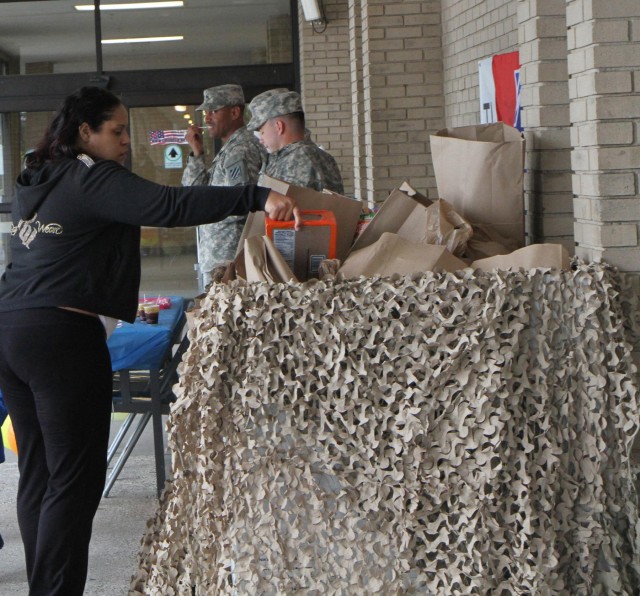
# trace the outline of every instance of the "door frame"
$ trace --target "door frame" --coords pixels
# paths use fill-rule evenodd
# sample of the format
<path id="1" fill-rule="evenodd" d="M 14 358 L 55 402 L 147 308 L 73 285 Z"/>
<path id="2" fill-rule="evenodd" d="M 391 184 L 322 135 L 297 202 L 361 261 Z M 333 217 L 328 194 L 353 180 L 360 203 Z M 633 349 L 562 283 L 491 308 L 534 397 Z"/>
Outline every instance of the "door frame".
<path id="1" fill-rule="evenodd" d="M 65 97 L 82 86 L 93 85 L 107 88 L 120 97 L 127 107 L 142 107 L 177 104 L 201 104 L 203 89 L 223 84 L 234 83 L 242 85 L 247 102 L 260 92 L 276 87 L 298 88 L 298 83 L 295 63 L 261 65 L 175 69 L 122 71 L 100 75 L 93 73 L 79 73 L 24 75 L 10 75 L 0 76 L 0 112 L 44 111 L 57 109 Z"/>

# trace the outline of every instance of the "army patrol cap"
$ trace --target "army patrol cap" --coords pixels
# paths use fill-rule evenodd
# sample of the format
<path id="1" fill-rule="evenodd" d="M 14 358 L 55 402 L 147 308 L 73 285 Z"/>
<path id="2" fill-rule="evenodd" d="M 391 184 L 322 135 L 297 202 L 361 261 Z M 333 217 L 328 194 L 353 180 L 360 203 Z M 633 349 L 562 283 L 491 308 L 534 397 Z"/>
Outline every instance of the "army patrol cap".
<path id="1" fill-rule="evenodd" d="M 227 84 L 209 88 L 204 91 L 204 101 L 196 110 L 206 110 L 215 111 L 226 106 L 244 106 L 245 102 L 243 90 L 241 86 L 236 84 Z"/>
<path id="2" fill-rule="evenodd" d="M 247 125 L 247 129 L 251 131 L 259 130 L 268 120 L 275 117 L 303 111 L 300 95 L 296 92 L 292 91 L 277 89 L 272 89 L 258 95 L 250 102 L 249 107 L 252 117 Z"/>

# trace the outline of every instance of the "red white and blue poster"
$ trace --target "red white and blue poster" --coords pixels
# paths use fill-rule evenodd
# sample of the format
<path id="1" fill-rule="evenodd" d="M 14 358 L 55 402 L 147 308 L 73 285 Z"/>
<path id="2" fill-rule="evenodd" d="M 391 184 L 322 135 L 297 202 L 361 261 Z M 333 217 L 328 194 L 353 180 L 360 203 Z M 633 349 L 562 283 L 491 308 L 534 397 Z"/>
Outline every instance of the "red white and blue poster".
<path id="1" fill-rule="evenodd" d="M 522 131 L 520 113 L 520 73 L 519 52 L 516 51 L 497 55 L 479 62 L 480 113 L 481 117 L 481 124 L 501 121 Z"/>

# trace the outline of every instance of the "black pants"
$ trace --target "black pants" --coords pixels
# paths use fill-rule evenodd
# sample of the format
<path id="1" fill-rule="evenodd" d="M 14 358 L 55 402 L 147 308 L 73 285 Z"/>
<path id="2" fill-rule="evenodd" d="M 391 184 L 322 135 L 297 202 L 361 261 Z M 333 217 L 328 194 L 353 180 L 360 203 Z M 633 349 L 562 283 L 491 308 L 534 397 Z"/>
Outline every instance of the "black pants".
<path id="1" fill-rule="evenodd" d="M 0 385 L 16 435 L 20 476 L 17 503 L 19 525 L 24 545 L 30 596 L 80 596 L 83 592 L 87 573 L 89 544 L 93 520 L 101 497 L 106 475 L 106 457 L 109 434 L 112 380 L 110 358 L 102 325 L 97 318 L 53 308 L 0 312 Z"/>

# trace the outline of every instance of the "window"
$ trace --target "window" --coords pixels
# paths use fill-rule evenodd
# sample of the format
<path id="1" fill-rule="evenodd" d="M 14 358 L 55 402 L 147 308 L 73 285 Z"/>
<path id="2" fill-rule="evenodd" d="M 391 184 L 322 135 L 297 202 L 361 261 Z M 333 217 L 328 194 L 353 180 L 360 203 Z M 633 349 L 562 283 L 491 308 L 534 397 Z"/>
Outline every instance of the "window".
<path id="1" fill-rule="evenodd" d="M 131 167 L 134 172 L 161 183 L 180 184 L 182 169 L 167 167 L 162 147 L 150 147 L 147 136 L 150 131 L 184 127 L 184 120 L 175 112 L 174 105 L 187 105 L 191 110 L 201 103 L 203 88 L 231 82 L 243 85 L 247 102 L 258 93 L 273 87 L 297 88 L 297 81 L 292 48 L 296 47 L 297 0 L 188 0 L 182 9 L 124 11 L 100 11 L 101 39 L 181 34 L 185 38 L 179 42 L 102 44 L 100 53 L 96 52 L 94 12 L 76 12 L 73 5 L 83 3 L 92 4 L 92 0 L 51 0 L 41 1 L 0 2 L 0 76 L 6 79 L 0 82 L 0 201 L 11 202 L 13 193 L 13 183 L 19 172 L 24 154 L 40 137 L 52 112 L 64 97 L 80 86 L 88 84 L 107 84 L 109 89 L 121 97 L 129 109 L 132 133 Z M 143 263 L 141 292 L 180 294 L 191 297 L 197 293 L 195 229 L 143 230 L 141 238 Z M 0 272 L 8 258 L 0 242 Z M 179 160 L 184 164 L 187 154 L 183 152 Z"/>

